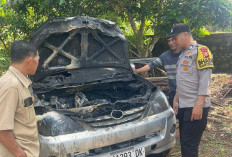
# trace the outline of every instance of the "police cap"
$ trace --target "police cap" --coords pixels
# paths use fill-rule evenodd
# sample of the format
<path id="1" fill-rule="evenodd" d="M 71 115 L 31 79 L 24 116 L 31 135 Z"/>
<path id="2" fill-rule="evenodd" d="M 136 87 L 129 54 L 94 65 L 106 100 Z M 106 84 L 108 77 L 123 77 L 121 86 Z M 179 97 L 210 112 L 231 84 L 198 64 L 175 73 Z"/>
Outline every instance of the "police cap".
<path id="1" fill-rule="evenodd" d="M 171 31 L 168 35 L 168 39 L 169 38 L 173 37 L 183 32 L 191 32 L 189 25 L 182 23 L 177 23 L 179 24 L 174 24 L 172 28 L 171 27 Z"/>

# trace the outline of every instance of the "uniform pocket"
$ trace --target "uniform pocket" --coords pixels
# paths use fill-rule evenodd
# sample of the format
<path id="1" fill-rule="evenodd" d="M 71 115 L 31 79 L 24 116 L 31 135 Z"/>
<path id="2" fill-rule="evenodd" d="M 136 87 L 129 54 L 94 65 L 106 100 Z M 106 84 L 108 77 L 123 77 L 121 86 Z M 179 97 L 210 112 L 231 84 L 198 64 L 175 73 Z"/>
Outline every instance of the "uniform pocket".
<path id="1" fill-rule="evenodd" d="M 28 115 L 26 116 L 27 118 L 27 124 L 30 124 L 34 122 L 36 118 L 35 111 L 34 110 L 34 106 L 32 105 L 28 107 L 25 107 L 26 113 L 24 113 Z"/>
<path id="2" fill-rule="evenodd" d="M 185 61 L 184 59 L 180 65 L 181 71 L 183 74 L 192 74 L 193 66 L 192 60 L 190 59 L 185 59 Z"/>
<path id="3" fill-rule="evenodd" d="M 27 97 L 29 98 L 24 99 L 24 107 L 28 107 L 32 105 L 33 105 L 33 101 L 32 97 Z"/>
<path id="4" fill-rule="evenodd" d="M 34 120 L 35 116 L 33 101 L 33 98 L 31 97 L 27 97 L 24 99 L 24 103 L 23 108 L 24 108 L 23 110 L 25 111 L 24 115 L 25 113 L 26 123 L 29 124 Z"/>

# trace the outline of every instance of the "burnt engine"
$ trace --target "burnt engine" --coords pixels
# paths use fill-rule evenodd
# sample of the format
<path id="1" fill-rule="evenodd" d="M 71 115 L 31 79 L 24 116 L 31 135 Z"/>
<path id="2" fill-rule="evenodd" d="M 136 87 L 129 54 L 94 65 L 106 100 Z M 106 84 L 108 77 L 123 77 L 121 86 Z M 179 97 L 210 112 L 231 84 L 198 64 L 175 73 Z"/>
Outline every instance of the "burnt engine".
<path id="1" fill-rule="evenodd" d="M 48 21 L 35 32 L 32 35 L 31 40 L 38 48 L 40 59 L 36 74 L 31 77 L 36 98 L 35 109 L 38 119 L 38 127 L 40 135 L 49 136 L 61 135 L 78 132 L 85 130 L 91 130 L 110 127 L 142 119 L 146 110 L 151 102 L 150 98 L 156 89 L 152 84 L 139 77 L 134 75 L 130 65 L 128 54 L 128 48 L 125 36 L 116 24 L 106 20 L 97 19 L 89 17 L 74 17 L 63 19 L 52 19 Z"/>
<path id="2" fill-rule="evenodd" d="M 35 110 L 37 115 L 43 115 L 38 123 L 40 127 L 39 128 L 40 134 L 45 135 L 56 135 L 62 133 L 67 134 L 67 132 L 72 132 L 76 130 L 78 131 L 86 129 L 89 130 L 100 128 L 111 127 L 121 124 L 129 122 L 142 118 L 151 94 L 155 89 L 155 88 L 152 89 L 149 85 L 141 81 L 137 80 L 131 81 L 122 81 L 97 84 L 93 84 L 75 87 L 75 86 L 67 88 L 55 89 L 51 91 L 37 93 L 37 102 L 35 105 Z M 54 130 L 52 134 L 47 128 L 53 128 Z M 63 130 L 58 132 L 59 128 L 63 128 Z M 52 126 L 54 122 L 55 128 Z M 75 126 L 78 128 L 72 127 L 68 126 Z M 64 127 L 68 130 L 64 131 Z M 44 128 L 42 126 L 44 122 Z M 49 123 L 50 127 L 47 126 Z M 55 126 L 60 126 L 58 128 Z"/>

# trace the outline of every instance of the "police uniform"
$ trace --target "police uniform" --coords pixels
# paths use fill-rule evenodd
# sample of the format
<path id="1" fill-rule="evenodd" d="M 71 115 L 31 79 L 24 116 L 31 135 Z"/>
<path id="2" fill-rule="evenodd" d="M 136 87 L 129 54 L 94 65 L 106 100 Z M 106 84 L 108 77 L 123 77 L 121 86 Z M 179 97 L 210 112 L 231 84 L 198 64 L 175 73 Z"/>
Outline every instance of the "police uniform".
<path id="1" fill-rule="evenodd" d="M 19 145 L 25 152 L 28 157 L 39 157 L 39 142 L 37 124 L 36 117 L 33 104 L 34 98 L 32 93 L 30 89 L 31 81 L 15 68 L 11 65 L 5 75 L 0 78 L 0 116 L 1 114 L 0 123 L 0 130 L 12 130 L 15 139 Z M 0 157 L 12 157 L 15 156 L 11 153 L 0 143 Z"/>
<path id="2" fill-rule="evenodd" d="M 210 86 L 211 76 L 213 65 L 213 58 L 211 53 L 207 47 L 196 43 L 195 43 L 186 50 L 182 52 L 177 63 L 177 73 L 176 77 L 177 83 L 177 91 L 179 98 L 179 107 L 178 114 L 180 134 L 181 149 L 183 157 L 198 157 L 198 148 L 202 134 L 205 129 L 207 122 L 207 117 L 209 109 L 210 103 Z M 197 120 L 191 121 L 192 110 L 195 105 L 198 96 L 203 95 L 207 96 L 203 104 L 203 111 L 202 120 Z"/>

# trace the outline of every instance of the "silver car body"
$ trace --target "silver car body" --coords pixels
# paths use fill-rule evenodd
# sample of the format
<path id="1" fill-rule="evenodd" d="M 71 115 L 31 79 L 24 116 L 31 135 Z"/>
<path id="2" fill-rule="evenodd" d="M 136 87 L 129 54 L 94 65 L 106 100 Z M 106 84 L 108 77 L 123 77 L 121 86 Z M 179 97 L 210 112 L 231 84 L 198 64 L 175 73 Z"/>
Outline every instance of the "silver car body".
<path id="1" fill-rule="evenodd" d="M 41 147 L 40 157 L 87 157 L 91 156 L 100 157 L 111 157 L 115 154 L 140 148 L 144 148 L 146 155 L 162 153 L 175 145 L 176 123 L 176 119 L 173 110 L 169 105 L 166 97 L 162 91 L 161 91 L 150 82 L 135 74 L 131 70 L 125 36 L 115 24 L 109 21 L 86 17 L 75 17 L 48 21 L 44 24 L 32 35 L 31 40 L 39 49 L 40 59 L 40 63 L 36 75 L 31 78 L 33 81 L 33 87 L 36 97 L 35 109 L 39 119 L 38 124 Z"/>
<path id="2" fill-rule="evenodd" d="M 113 154 L 118 152 L 122 152 L 128 149 L 145 147 L 146 151 L 146 154 L 160 153 L 174 146 L 175 142 L 175 130 L 174 133 L 171 129 L 176 122 L 173 116 L 173 112 L 171 108 L 163 112 L 152 116 L 150 116 L 145 118 L 138 121 L 120 125 L 113 128 L 100 129 L 96 131 L 86 131 L 84 132 L 58 136 L 54 137 L 50 137 L 40 136 L 41 148 L 41 157 L 50 156 L 67 157 L 67 154 L 82 154 L 79 156 L 88 156 L 90 149 L 94 149 L 112 145 L 117 143 L 128 142 L 136 138 L 145 136 L 143 141 L 131 146 L 124 148 L 123 143 L 121 149 L 116 150 L 112 150 L 106 153 L 99 154 L 93 156 L 98 157 L 109 157 Z M 151 146 L 153 146 L 156 145 L 155 149 L 151 149 Z M 75 156 L 78 157 L 78 155 Z"/>

